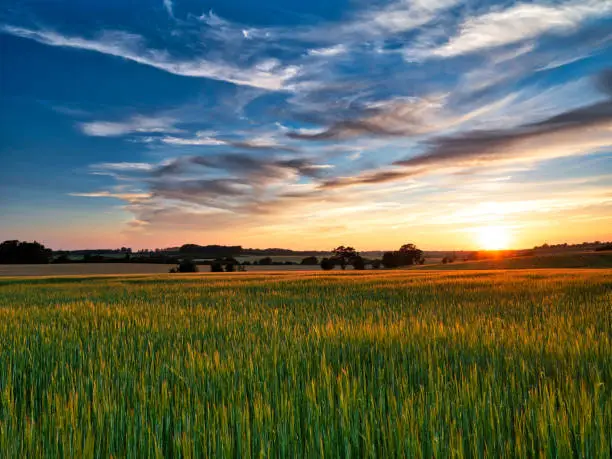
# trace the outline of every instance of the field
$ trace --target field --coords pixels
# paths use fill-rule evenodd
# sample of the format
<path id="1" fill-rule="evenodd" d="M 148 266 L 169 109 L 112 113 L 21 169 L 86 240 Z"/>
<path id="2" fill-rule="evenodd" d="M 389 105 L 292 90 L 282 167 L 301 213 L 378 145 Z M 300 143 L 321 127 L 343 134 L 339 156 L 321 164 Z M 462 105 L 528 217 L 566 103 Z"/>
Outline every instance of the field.
<path id="1" fill-rule="evenodd" d="M 612 270 L 463 271 L 457 272 L 412 270 L 368 272 L 257 273 L 0 279 L 0 449 L 3 457 L 425 457 L 611 457 L 612 441 Z"/>
<path id="2" fill-rule="evenodd" d="M 434 267 L 425 267 L 425 269 L 464 270 L 519 269 L 565 268 L 612 268 L 612 252 L 581 252 L 565 253 L 561 253 L 499 259 L 495 259 L 452 263 L 444 265 L 440 264 Z"/>

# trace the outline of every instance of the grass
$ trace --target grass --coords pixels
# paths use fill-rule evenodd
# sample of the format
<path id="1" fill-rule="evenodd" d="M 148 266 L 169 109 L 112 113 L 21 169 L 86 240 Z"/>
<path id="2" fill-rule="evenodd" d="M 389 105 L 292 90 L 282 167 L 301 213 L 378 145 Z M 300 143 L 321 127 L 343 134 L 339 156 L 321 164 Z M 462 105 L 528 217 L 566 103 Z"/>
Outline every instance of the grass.
<path id="1" fill-rule="evenodd" d="M 0 449 L 3 457 L 487 457 L 610 457 L 612 442 L 612 271 L 541 270 L 505 272 L 431 272 L 301 273 L 116 277 L 0 280 Z"/>

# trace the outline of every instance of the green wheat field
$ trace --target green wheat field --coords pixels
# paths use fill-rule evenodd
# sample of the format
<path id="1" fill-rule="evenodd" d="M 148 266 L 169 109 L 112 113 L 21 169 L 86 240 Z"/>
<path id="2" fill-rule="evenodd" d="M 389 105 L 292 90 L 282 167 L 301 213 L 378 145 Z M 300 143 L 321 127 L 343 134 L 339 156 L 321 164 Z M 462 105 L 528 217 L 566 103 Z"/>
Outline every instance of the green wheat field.
<path id="1" fill-rule="evenodd" d="M 567 270 L 427 272 L 429 271 L 257 273 L 14 279 L 0 279 L 0 456 L 9 458 L 46 457 L 102 458 L 171 457 L 318 457 L 337 458 L 360 457 L 567 457 L 608 458 L 612 453 L 612 270 Z"/>

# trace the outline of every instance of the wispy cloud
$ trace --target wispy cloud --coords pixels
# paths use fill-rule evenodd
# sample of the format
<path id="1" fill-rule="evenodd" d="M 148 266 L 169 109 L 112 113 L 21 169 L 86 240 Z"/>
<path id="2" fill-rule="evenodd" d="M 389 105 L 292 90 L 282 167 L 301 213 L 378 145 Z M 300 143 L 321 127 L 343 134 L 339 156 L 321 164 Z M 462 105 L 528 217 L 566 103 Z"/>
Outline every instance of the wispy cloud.
<path id="1" fill-rule="evenodd" d="M 324 169 L 330 169 L 332 165 L 320 164 L 308 159 L 285 159 L 257 157 L 245 154 L 233 153 L 226 154 L 203 156 L 183 156 L 170 161 L 153 171 L 153 175 L 157 177 L 175 176 L 187 173 L 203 176 L 210 175 L 213 170 L 215 175 L 221 173 L 229 177 L 239 177 L 247 181 L 266 184 L 277 179 L 293 179 L 300 176 L 313 177 L 319 176 Z M 205 168 L 198 171 L 195 166 Z"/>
<path id="2" fill-rule="evenodd" d="M 97 170 L 99 169 L 112 171 L 133 172 L 142 172 L 151 171 L 157 166 L 151 163 L 133 162 L 121 162 L 119 163 L 100 163 L 92 165 L 91 168 Z"/>
<path id="3" fill-rule="evenodd" d="M 123 200 L 129 202 L 139 202 L 143 200 L 147 199 L 151 197 L 151 193 L 139 193 L 121 192 L 101 191 L 96 192 L 69 193 L 70 196 L 80 197 L 101 198 L 114 198 Z"/>
<path id="4" fill-rule="evenodd" d="M 195 137 L 181 137 L 167 136 L 159 138 L 159 141 L 165 144 L 184 146 L 215 146 L 224 145 L 238 149 L 294 152 L 298 151 L 296 148 L 281 144 L 271 137 L 267 136 L 255 136 L 238 140 L 234 139 L 224 139 L 215 137 L 206 132 L 198 132 Z"/>
<path id="5" fill-rule="evenodd" d="M 336 56 L 347 52 L 347 47 L 341 43 L 337 45 L 325 48 L 320 48 L 308 50 L 308 54 L 314 56 L 323 56 L 325 57 Z"/>
<path id="6" fill-rule="evenodd" d="M 440 13 L 458 4 L 459 0 L 393 0 L 384 5 L 366 9 L 350 15 L 339 22 L 323 22 L 318 24 L 293 27 L 268 27 L 264 28 L 252 27 L 230 21 L 220 17 L 211 11 L 200 15 L 199 20 L 210 26 L 215 37 L 224 40 L 236 39 L 242 37 L 246 39 L 297 41 L 331 45 L 325 48 L 313 49 L 311 53 L 326 56 L 336 55 L 346 50 L 344 46 L 348 44 L 362 43 L 368 40 L 376 40 L 412 31 L 436 19 Z"/>
<path id="7" fill-rule="evenodd" d="M 163 137 L 159 139 L 163 143 L 172 145 L 189 146 L 213 146 L 224 145 L 223 141 L 216 139 L 207 135 L 206 135 L 189 138 L 185 138 L 170 136 Z"/>
<path id="8" fill-rule="evenodd" d="M 149 49 L 145 47 L 142 36 L 119 31 L 105 31 L 94 39 L 63 35 L 50 30 L 37 30 L 5 25 L 0 30 L 5 33 L 36 41 L 48 45 L 86 50 L 123 58 L 141 64 L 149 66 L 177 75 L 188 77 L 206 78 L 223 81 L 239 85 L 251 86 L 269 90 L 286 90 L 290 80 L 298 75 L 300 69 L 295 66 L 288 66 L 284 67 L 275 61 L 267 60 L 265 63 L 248 68 L 239 68 L 225 62 L 212 61 L 205 58 L 195 58 L 188 60 L 181 59 L 171 56 L 166 50 Z"/>
<path id="9" fill-rule="evenodd" d="M 612 72 L 608 72 L 601 78 L 601 86 L 608 94 L 608 100 L 565 112 L 542 121 L 507 129 L 472 131 L 450 136 L 442 137 L 431 140 L 431 147 L 426 153 L 395 162 L 395 165 L 409 167 L 478 166 L 497 162 L 538 161 L 567 156 L 587 154 L 612 144 Z"/>
<path id="10" fill-rule="evenodd" d="M 612 12 L 612 0 L 582 0 L 568 2 L 558 5 L 552 5 L 528 3 L 519 3 L 504 10 L 490 12 L 480 16 L 468 18 L 460 27 L 458 33 L 442 46 L 426 51 L 423 55 L 430 54 L 441 57 L 450 57 L 490 48 L 503 46 L 531 39 L 546 33 L 562 34 L 574 30 L 584 22 L 593 18 L 604 17 Z"/>
<path id="11" fill-rule="evenodd" d="M 163 5 L 166 11 L 171 18 L 174 18 L 173 3 L 173 1 L 171 0 L 163 0 Z"/>
<path id="12" fill-rule="evenodd" d="M 148 117 L 137 115 L 123 121 L 118 121 L 114 122 L 108 121 L 95 121 L 78 124 L 84 134 L 91 136 L 109 137 L 118 136 L 134 133 L 179 133 L 183 131 L 175 127 L 177 120 L 169 117 Z"/>
<path id="13" fill-rule="evenodd" d="M 411 98 L 399 98 L 393 100 L 381 101 L 377 103 L 371 103 L 364 107 L 354 107 L 352 115 L 348 112 L 346 118 L 332 122 L 328 128 L 312 132 L 308 131 L 297 131 L 289 132 L 287 136 L 294 139 L 309 140 L 324 140 L 341 139 L 363 135 L 378 136 L 404 136 L 422 134 L 431 131 L 436 123 L 433 119 L 440 106 L 439 102 L 430 100 Z M 328 113 L 321 115 L 329 117 Z"/>
<path id="14" fill-rule="evenodd" d="M 395 169 L 397 170 L 385 170 L 365 173 L 350 177 L 339 177 L 323 181 L 320 185 L 318 189 L 335 189 L 361 185 L 373 185 L 403 180 L 420 175 L 423 175 L 426 171 L 425 169 L 405 170 Z"/>

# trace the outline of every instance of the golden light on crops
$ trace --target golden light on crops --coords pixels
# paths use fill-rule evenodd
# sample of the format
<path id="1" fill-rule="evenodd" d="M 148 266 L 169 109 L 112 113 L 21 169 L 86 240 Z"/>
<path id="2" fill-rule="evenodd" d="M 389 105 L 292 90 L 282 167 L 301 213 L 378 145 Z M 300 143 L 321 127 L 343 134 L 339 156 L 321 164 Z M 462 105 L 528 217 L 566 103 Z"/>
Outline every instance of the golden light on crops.
<path id="1" fill-rule="evenodd" d="M 511 236 L 510 232 L 507 228 L 499 226 L 485 226 L 476 230 L 476 233 L 479 245 L 482 249 L 489 250 L 501 250 L 508 249 L 510 244 Z"/>

